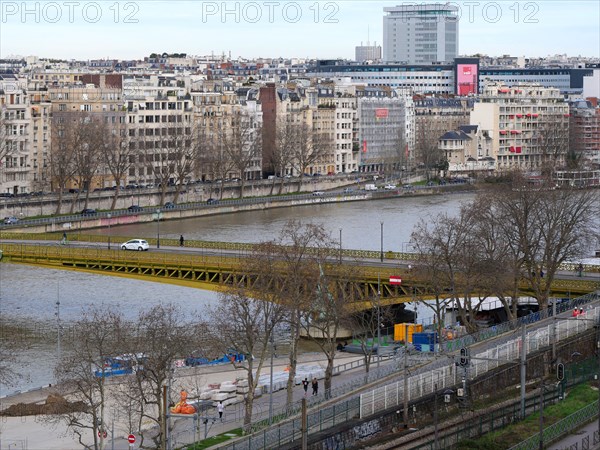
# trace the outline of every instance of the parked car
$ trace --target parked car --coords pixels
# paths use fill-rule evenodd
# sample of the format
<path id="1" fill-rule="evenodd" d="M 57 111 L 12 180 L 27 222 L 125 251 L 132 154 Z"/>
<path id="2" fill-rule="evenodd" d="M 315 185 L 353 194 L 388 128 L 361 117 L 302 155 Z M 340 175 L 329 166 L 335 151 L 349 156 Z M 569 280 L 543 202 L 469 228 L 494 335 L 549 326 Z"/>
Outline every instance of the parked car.
<path id="1" fill-rule="evenodd" d="M 343 193 L 346 194 L 354 192 L 354 189 L 352 188 L 344 188 Z"/>
<path id="2" fill-rule="evenodd" d="M 141 211 L 144 209 L 138 205 L 132 205 L 128 207 L 128 211 L 137 212 Z"/>
<path id="3" fill-rule="evenodd" d="M 397 186 L 393 184 L 388 184 L 384 186 L 384 189 L 389 190 L 393 190 L 397 188 Z"/>
<path id="4" fill-rule="evenodd" d="M 208 206 L 209 205 L 213 204 L 217 204 L 218 202 L 219 201 L 213 198 L 209 198 L 207 201 Z"/>
<path id="5" fill-rule="evenodd" d="M 121 249 L 124 250 L 131 250 L 146 251 L 149 249 L 149 245 L 147 241 L 146 240 L 138 239 L 133 239 L 121 244 Z"/>
<path id="6" fill-rule="evenodd" d="M 3 224 L 9 225 L 18 223 L 19 219 L 13 216 L 8 216 L 10 217 L 5 217 L 3 222 L 5 223 Z"/>
<path id="7" fill-rule="evenodd" d="M 96 215 L 97 213 L 98 212 L 94 209 L 90 208 L 86 208 L 81 211 L 81 215 L 86 216 Z"/>
<path id="8" fill-rule="evenodd" d="M 163 207 L 165 209 L 172 209 L 176 207 L 175 203 L 171 202 L 166 202 Z"/>
<path id="9" fill-rule="evenodd" d="M 315 196 L 323 196 L 324 194 L 324 192 L 322 191 L 316 191 L 312 192 L 312 195 Z"/>

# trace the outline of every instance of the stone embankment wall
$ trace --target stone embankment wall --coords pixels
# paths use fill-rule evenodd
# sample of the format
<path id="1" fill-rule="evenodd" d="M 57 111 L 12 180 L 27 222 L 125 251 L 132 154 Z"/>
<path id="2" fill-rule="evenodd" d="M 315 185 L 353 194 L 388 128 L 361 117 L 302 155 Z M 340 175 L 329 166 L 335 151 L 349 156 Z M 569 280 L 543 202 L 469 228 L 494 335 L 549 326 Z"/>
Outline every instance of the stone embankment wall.
<path id="1" fill-rule="evenodd" d="M 0 199 L 0 217 L 14 216 L 20 218 L 55 215 L 58 197 L 55 193 L 40 196 L 20 197 Z M 177 201 L 178 204 L 204 202 L 210 198 L 221 199 L 231 199 L 240 198 L 240 185 L 211 183 L 184 185 Z M 60 214 L 78 213 L 86 207 L 100 210 L 110 210 L 113 201 L 114 191 L 89 192 L 89 200 L 86 206 L 85 193 L 80 193 L 78 199 L 76 194 L 64 193 Z M 298 181 L 286 180 L 280 190 L 280 181 L 261 180 L 248 183 L 244 188 L 244 197 L 257 197 L 281 194 L 292 194 L 298 191 Z M 156 205 L 160 205 L 161 195 L 159 189 L 125 189 L 120 192 L 115 209 L 125 209 L 133 204 L 144 207 Z M 358 183 L 362 180 L 355 175 L 351 177 L 311 177 L 305 178 L 300 189 L 303 192 L 324 191 Z M 173 201 L 176 193 L 176 188 L 171 187 L 166 194 L 164 202 Z M 223 191 L 221 196 L 221 187 Z"/>

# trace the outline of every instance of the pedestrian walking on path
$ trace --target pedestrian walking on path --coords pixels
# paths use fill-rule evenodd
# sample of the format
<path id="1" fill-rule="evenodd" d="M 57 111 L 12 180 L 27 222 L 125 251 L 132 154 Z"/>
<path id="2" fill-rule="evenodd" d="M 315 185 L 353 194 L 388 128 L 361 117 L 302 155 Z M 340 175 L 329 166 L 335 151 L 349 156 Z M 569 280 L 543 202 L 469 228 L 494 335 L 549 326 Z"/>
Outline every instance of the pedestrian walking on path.
<path id="1" fill-rule="evenodd" d="M 312 381 L 312 390 L 313 390 L 312 394 L 313 396 L 317 396 L 318 394 L 318 388 L 319 386 L 317 378 L 315 376 Z"/>
<path id="2" fill-rule="evenodd" d="M 305 378 L 302 382 L 303 387 L 305 394 L 303 395 L 307 396 L 308 386 L 309 386 L 309 382 L 307 378 Z"/>
<path id="3" fill-rule="evenodd" d="M 223 418 L 224 406 L 222 401 L 219 401 L 218 406 L 217 404 L 217 409 L 219 416 L 219 418 L 221 422 L 223 421 L 222 416 Z"/>
<path id="4" fill-rule="evenodd" d="M 180 247 L 184 247 L 184 239 L 183 235 L 180 235 L 179 241 Z"/>
<path id="5" fill-rule="evenodd" d="M 62 245 L 66 245 L 67 241 L 67 236 L 66 232 L 63 232 L 63 236 L 61 242 Z"/>
<path id="6" fill-rule="evenodd" d="M 582 263 L 579 263 L 577 267 L 578 276 L 581 277 L 583 276 L 583 272 L 584 268 Z"/>

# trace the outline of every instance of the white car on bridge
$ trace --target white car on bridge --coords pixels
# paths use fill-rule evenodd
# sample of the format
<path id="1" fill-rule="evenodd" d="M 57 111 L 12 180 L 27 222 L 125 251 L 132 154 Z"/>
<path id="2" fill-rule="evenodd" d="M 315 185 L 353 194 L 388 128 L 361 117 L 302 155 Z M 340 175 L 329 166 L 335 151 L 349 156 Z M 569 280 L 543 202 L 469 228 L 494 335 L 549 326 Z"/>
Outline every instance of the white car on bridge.
<path id="1" fill-rule="evenodd" d="M 132 250 L 145 251 L 149 250 L 149 245 L 147 241 L 146 240 L 138 239 L 133 239 L 121 244 L 121 249 L 124 250 Z"/>

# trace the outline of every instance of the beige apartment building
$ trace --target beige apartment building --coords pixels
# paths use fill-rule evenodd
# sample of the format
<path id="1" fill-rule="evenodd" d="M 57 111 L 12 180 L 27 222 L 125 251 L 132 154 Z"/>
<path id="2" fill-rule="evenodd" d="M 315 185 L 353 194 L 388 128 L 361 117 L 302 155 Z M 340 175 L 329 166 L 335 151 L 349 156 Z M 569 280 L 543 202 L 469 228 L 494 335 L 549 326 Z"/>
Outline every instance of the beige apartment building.
<path id="1" fill-rule="evenodd" d="M 32 156 L 32 130 L 33 126 L 32 113 L 25 87 L 24 81 L 12 76 L 3 76 L 0 80 L 0 192 L 4 195 L 16 195 L 30 192 L 30 186 L 33 179 Z"/>
<path id="2" fill-rule="evenodd" d="M 505 171 L 517 168 L 525 170 L 538 171 L 544 168 L 559 168 L 564 166 L 569 143 L 569 105 L 565 102 L 558 89 L 543 87 L 537 84 L 520 84 L 510 87 L 497 83 L 490 83 L 485 85 L 479 102 L 475 103 L 470 119 L 470 125 L 476 125 L 491 138 L 493 157 L 497 159 L 497 171 Z"/>
<path id="3" fill-rule="evenodd" d="M 50 122 L 50 153 L 46 158 L 46 165 L 50 163 L 55 165 L 62 160 L 59 156 L 66 146 L 75 146 L 69 134 L 78 129 L 80 122 L 88 122 L 92 120 L 96 120 L 105 127 L 105 131 L 115 135 L 121 135 L 126 125 L 126 119 L 123 107 L 122 90 L 117 88 L 100 87 L 92 83 L 84 85 L 79 83 L 71 85 L 66 85 L 59 87 L 48 87 L 47 94 L 52 118 Z M 82 167 L 78 167 L 74 160 L 69 161 L 75 166 L 71 169 L 73 175 L 64 187 L 91 190 L 114 186 L 114 178 L 103 162 L 102 155 L 95 151 L 89 154 L 89 170 L 94 170 L 94 175 L 88 185 L 82 178 Z M 50 174 L 53 190 L 57 190 L 56 179 L 56 173 Z"/>
<path id="4" fill-rule="evenodd" d="M 262 113 L 260 104 L 257 100 L 258 89 L 252 88 L 234 89 L 233 84 L 216 81 L 207 81 L 196 87 L 191 93 L 191 99 L 194 111 L 193 119 L 196 132 L 199 140 L 199 163 L 195 172 L 196 180 L 207 180 L 242 178 L 246 180 L 262 179 L 262 158 L 261 145 Z M 239 152 L 234 146 L 239 143 Z"/>

